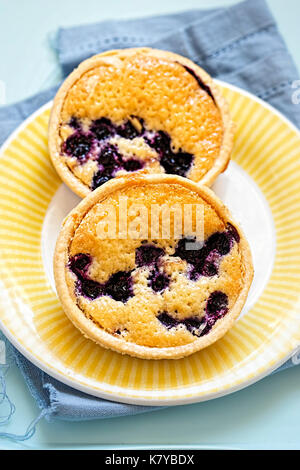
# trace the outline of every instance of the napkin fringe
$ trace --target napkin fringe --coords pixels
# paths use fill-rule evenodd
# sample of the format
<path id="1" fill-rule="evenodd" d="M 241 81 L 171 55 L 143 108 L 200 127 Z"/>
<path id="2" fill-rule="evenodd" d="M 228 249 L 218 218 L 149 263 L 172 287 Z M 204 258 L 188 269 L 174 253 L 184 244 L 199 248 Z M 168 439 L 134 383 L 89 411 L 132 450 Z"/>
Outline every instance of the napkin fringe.
<path id="1" fill-rule="evenodd" d="M 7 393 L 5 376 L 9 368 L 8 364 L 4 366 L 1 365 L 0 370 L 0 405 L 1 407 L 5 407 L 5 405 L 8 409 L 5 413 L 0 415 L 0 425 L 4 425 L 8 423 L 15 412 L 16 408 L 14 404 L 10 399 Z"/>
<path id="2" fill-rule="evenodd" d="M 35 433 L 36 431 L 36 426 L 40 420 L 46 416 L 49 412 L 49 410 L 47 409 L 43 409 L 39 414 L 29 425 L 27 428 L 25 433 L 20 435 L 19 434 L 9 433 L 4 432 L 4 433 L 0 432 L 0 438 L 5 438 L 20 442 L 30 439 Z"/>
<path id="3" fill-rule="evenodd" d="M 0 332 L 0 339 L 5 343 L 5 354 L 6 356 L 4 364 L 0 364 L 0 407 L 5 409 L 7 411 L 0 413 L 0 426 L 7 425 L 16 411 L 16 407 L 8 395 L 7 391 L 6 376 L 12 366 L 16 361 L 13 356 L 9 347 L 8 341 L 6 339 Z M 45 407 L 41 405 L 41 401 L 37 400 L 39 405 L 42 409 L 36 418 L 33 419 L 28 426 L 24 434 L 19 434 L 3 432 L 0 432 L 0 438 L 4 438 L 11 439 L 15 441 L 24 441 L 30 439 L 36 431 L 36 426 L 41 419 L 52 414 L 55 410 L 55 406 L 51 404 L 50 406 Z"/>

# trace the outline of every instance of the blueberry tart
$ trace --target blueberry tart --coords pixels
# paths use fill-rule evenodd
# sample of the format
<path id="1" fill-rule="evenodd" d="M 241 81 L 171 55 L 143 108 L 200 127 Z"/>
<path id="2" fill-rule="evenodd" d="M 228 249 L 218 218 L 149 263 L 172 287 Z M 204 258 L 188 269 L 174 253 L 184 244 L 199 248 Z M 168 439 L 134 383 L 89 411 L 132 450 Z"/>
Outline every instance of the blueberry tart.
<path id="1" fill-rule="evenodd" d="M 173 359 L 187 356 L 208 346 L 224 335 L 238 317 L 245 302 L 253 274 L 251 256 L 248 244 L 241 230 L 231 217 L 227 209 L 211 190 L 182 177 L 174 175 L 136 175 L 130 177 L 126 176 L 116 178 L 101 186 L 80 202 L 65 220 L 56 245 L 54 261 L 54 268 L 57 291 L 65 312 L 84 335 L 103 346 L 125 354 L 147 359 Z"/>
<path id="2" fill-rule="evenodd" d="M 229 161 L 233 138 L 233 124 L 230 118 L 227 104 L 216 85 L 205 71 L 189 60 L 174 53 L 146 48 L 136 48 L 111 51 L 94 56 L 83 62 L 68 76 L 55 97 L 49 124 L 49 149 L 54 166 L 65 183 L 80 196 L 84 197 L 97 188 L 115 177 L 133 173 L 172 174 L 186 177 L 209 186 L 226 167 Z"/>

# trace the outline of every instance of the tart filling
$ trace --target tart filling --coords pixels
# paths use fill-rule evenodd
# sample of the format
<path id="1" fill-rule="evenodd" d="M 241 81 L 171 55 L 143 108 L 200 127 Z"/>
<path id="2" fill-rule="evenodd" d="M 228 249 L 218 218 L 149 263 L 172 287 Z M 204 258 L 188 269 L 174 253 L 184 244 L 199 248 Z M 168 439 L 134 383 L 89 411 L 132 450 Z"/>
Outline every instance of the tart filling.
<path id="1" fill-rule="evenodd" d="M 61 176 L 79 195 L 84 196 L 111 179 L 129 173 L 167 173 L 186 177 L 197 182 L 202 180 L 205 184 L 211 184 L 217 175 L 226 168 L 232 145 L 232 125 L 226 104 L 212 80 L 204 71 L 187 59 L 169 52 L 141 48 L 107 52 L 91 58 L 81 64 L 65 81 L 55 99 L 49 126 L 49 149 L 54 164 Z"/>
<path id="2" fill-rule="evenodd" d="M 58 292 L 66 312 L 74 322 L 85 334 L 101 344 L 121 352 L 148 358 L 181 357 L 201 349 L 222 336 L 231 325 L 243 306 L 252 278 L 252 263 L 248 245 L 240 230 L 231 219 L 227 211 L 212 192 L 181 177 L 173 176 L 150 175 L 137 178 L 121 178 L 100 188 L 83 201 L 68 217 L 57 243 L 55 259 L 55 272 Z M 185 206 L 193 207 L 202 206 L 203 237 L 195 236 L 197 221 L 194 213 L 187 232 L 180 239 L 175 233 L 175 216 L 168 219 L 170 230 L 168 238 L 160 236 L 153 239 L 151 221 L 153 206 L 163 207 L 179 208 L 183 217 Z M 127 224 L 127 236 L 120 232 L 106 238 L 100 235 L 99 228 L 103 222 L 118 225 L 124 212 L 124 200 L 126 200 Z M 132 224 L 139 228 L 138 235 L 133 238 L 128 234 Z M 145 208 L 149 224 L 145 230 L 141 215 Z M 167 217 L 163 216 L 158 218 L 160 230 Z M 114 217 L 107 218 L 109 207 Z"/>

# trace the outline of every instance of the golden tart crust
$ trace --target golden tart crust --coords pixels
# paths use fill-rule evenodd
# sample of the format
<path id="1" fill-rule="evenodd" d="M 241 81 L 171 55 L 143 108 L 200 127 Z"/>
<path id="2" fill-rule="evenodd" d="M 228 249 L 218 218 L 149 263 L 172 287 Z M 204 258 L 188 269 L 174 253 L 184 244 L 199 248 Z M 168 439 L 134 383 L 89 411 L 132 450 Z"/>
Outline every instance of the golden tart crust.
<path id="1" fill-rule="evenodd" d="M 57 242 L 54 259 L 54 269 L 57 291 L 65 312 L 75 325 L 86 336 L 104 347 L 126 354 L 147 359 L 175 359 L 189 355 L 210 345 L 224 335 L 237 319 L 245 302 L 253 278 L 253 269 L 249 246 L 241 230 L 233 220 L 228 210 L 211 190 L 182 177 L 170 175 L 137 175 L 116 178 L 91 193 L 66 218 Z M 151 238 L 151 222 L 139 238 L 125 237 L 122 231 L 112 239 L 99 236 L 99 224 L 107 214 L 107 207 L 113 208 L 117 224 L 124 211 L 123 203 L 126 198 L 128 228 L 137 216 L 137 204 L 143 205 L 152 216 L 151 207 L 166 204 L 170 207 L 201 207 L 203 224 L 202 240 L 196 251 L 185 251 L 185 244 L 190 237 L 185 233 L 185 239 L 179 239 L 174 235 L 175 217 L 170 216 L 170 237 Z M 190 231 L 194 235 L 196 220 L 194 215 Z M 160 228 L 165 216 L 160 219 Z"/>
<path id="2" fill-rule="evenodd" d="M 228 105 L 210 76 L 193 62 L 179 55 L 165 51 L 146 48 L 134 48 L 109 51 L 92 57 L 83 62 L 68 76 L 55 97 L 49 124 L 49 150 L 54 166 L 65 183 L 81 197 L 85 197 L 96 187 L 111 178 L 135 171 L 149 173 L 173 173 L 210 186 L 220 172 L 226 170 L 233 144 L 233 126 L 228 109 Z"/>

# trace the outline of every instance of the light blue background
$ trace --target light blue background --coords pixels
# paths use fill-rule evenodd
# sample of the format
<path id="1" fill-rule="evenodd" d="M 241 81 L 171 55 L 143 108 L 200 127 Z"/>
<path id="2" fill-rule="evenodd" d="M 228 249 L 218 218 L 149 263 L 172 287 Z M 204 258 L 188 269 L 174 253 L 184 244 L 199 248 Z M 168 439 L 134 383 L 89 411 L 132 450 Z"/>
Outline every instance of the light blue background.
<path id="1" fill-rule="evenodd" d="M 15 444 L 7 440 L 0 440 L 0 448 L 101 448 L 138 447 L 213 448 L 300 449 L 300 366 L 267 378 L 248 388 L 225 397 L 204 403 L 176 407 L 137 416 L 84 423 L 40 422 L 35 436 L 23 444 Z M 142 0 L 48 0 L 0 0 L 0 80 L 6 85 L 6 103 L 18 101 L 57 82 L 59 74 L 54 55 L 49 46 L 49 39 L 57 27 L 93 22 L 113 17 L 126 18 L 196 8 L 230 5 L 237 2 L 230 0 L 153 0 L 146 2 Z M 17 406 L 17 410 L 10 424 L 0 430 L 23 434 L 28 423 L 39 413 L 37 407 L 26 388 L 18 370 L 15 366 L 8 374 L 8 393 Z M 269 4 L 278 22 L 280 29 L 297 64 L 300 69 L 299 29 L 300 9 L 300 0 L 269 0 Z"/>

